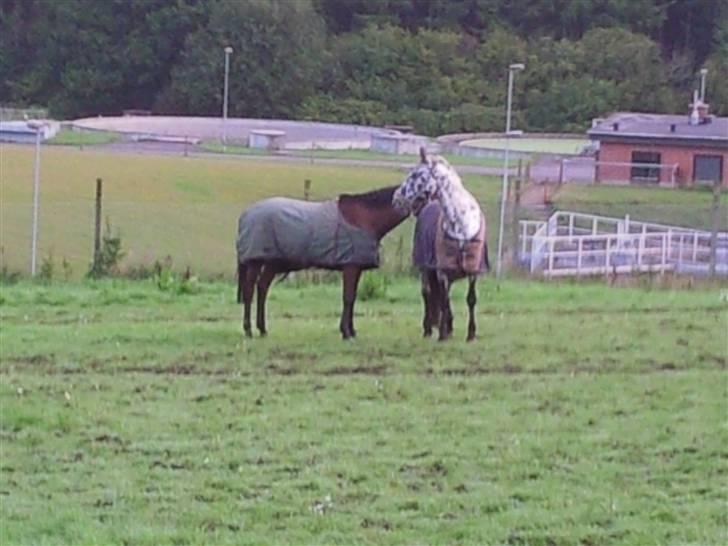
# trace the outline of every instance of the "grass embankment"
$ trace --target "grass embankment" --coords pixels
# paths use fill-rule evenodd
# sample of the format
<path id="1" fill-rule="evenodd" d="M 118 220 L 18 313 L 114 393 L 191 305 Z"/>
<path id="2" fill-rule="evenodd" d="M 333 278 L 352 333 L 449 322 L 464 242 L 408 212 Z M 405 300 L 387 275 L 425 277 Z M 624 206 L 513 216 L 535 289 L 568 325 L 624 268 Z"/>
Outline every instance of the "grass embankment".
<path id="1" fill-rule="evenodd" d="M 44 144 L 74 146 L 89 146 L 107 144 L 117 141 L 121 137 L 117 134 L 112 132 L 96 131 L 76 131 L 69 129 L 62 129 L 53 137 Z"/>
<path id="2" fill-rule="evenodd" d="M 289 156 L 318 159 L 335 159 L 365 161 L 385 161 L 400 164 L 416 164 L 420 158 L 415 154 L 390 154 L 356 149 L 338 150 L 314 149 L 312 150 L 286 150 L 282 153 Z M 275 154 L 264 150 L 250 148 L 246 146 L 232 145 L 225 147 L 218 142 L 205 142 L 200 145 L 202 149 L 213 152 L 246 155 L 268 155 L 275 156 Z M 503 167 L 503 160 L 498 158 L 483 158 L 471 157 L 449 154 L 443 154 L 451 164 L 490 167 Z M 511 167 L 515 167 L 518 161 L 511 161 Z"/>
<path id="3" fill-rule="evenodd" d="M 554 198 L 556 208 L 560 210 L 570 210 L 614 217 L 622 217 L 628 215 L 635 220 L 711 230 L 713 225 L 712 210 L 713 198 L 711 188 L 701 187 L 686 189 L 654 188 L 627 186 L 591 185 L 568 184 L 561 187 Z M 720 197 L 720 230 L 728 230 L 728 192 L 724 191 Z"/>
<path id="4" fill-rule="evenodd" d="M 340 289 L 332 284 L 299 288 L 289 281 L 273 287 L 269 307 L 269 338 L 245 340 L 239 334 L 239 311 L 231 285 L 202 284 L 199 294 L 180 296 L 158 290 L 153 283 L 113 282 L 45 287 L 27 284 L 2 286 L 0 384 L 2 466 L 0 477 L 0 541 L 4 544 L 394 544 L 665 545 L 715 545 L 725 543 L 726 431 L 725 427 L 726 305 L 716 290 L 609 289 L 598 284 L 480 283 L 478 342 L 464 343 L 464 282 L 455 289 L 456 339 L 446 344 L 421 339 L 418 282 L 395 282 L 383 299 L 357 303 L 358 340 L 344 344 L 337 335 Z"/>
<path id="5" fill-rule="evenodd" d="M 77 276 L 85 273 L 92 258 L 95 179 L 103 178 L 103 214 L 120 233 L 127 255 L 123 265 L 149 264 L 170 255 L 177 267 L 191 267 L 193 271 L 205 275 L 233 274 L 235 268 L 235 241 L 238 217 L 245 207 L 259 199 L 279 195 L 302 198 L 304 179 L 312 180 L 311 199 L 327 199 L 342 193 L 357 193 L 401 183 L 405 177 L 401 170 L 380 168 L 329 166 L 282 162 L 271 159 L 243 163 L 238 160 L 143 156 L 49 148 L 43 150 L 41 172 L 39 260 L 52 255 L 57 264 L 66 258 Z M 32 205 L 33 153 L 31 148 L 3 146 L 2 159 L 1 243 L 3 248 L 2 262 L 11 270 L 28 270 Z M 410 220 L 384 239 L 384 270 L 404 267 L 408 264 L 412 224 Z M 464 176 L 466 183 L 485 205 L 490 218 L 496 218 L 498 185 L 495 179 L 476 176 Z M 491 229 L 492 242 L 498 234 Z"/>
<path id="6" fill-rule="evenodd" d="M 96 177 L 104 180 L 103 215 L 120 234 L 127 254 L 121 266 L 149 265 L 170 255 L 177 268 L 189 267 L 202 276 L 232 275 L 235 268 L 234 244 L 238 217 L 243 209 L 256 200 L 275 195 L 302 197 L 304 179 L 312 180 L 311 199 L 327 199 L 346 192 L 356 193 L 402 182 L 403 170 L 362 166 L 353 167 L 277 162 L 274 157 L 248 161 L 139 155 L 47 148 L 42 152 L 41 171 L 39 262 L 52 258 L 59 272 L 65 259 L 77 278 L 87 272 L 93 253 L 94 197 Z M 555 198 L 559 208 L 618 216 L 630 213 L 633 219 L 709 228 L 711 195 L 708 191 L 599 186 L 565 186 Z M 10 271 L 28 271 L 32 204 L 33 148 L 3 145 L 0 155 L 1 198 L 0 203 L 0 260 Z M 465 174 L 464 182 L 486 208 L 491 258 L 497 245 L 499 179 Z M 413 223 L 410 219 L 383 240 L 383 270 L 405 270 L 409 261 Z M 728 195 L 721 201 L 728 209 Z"/>

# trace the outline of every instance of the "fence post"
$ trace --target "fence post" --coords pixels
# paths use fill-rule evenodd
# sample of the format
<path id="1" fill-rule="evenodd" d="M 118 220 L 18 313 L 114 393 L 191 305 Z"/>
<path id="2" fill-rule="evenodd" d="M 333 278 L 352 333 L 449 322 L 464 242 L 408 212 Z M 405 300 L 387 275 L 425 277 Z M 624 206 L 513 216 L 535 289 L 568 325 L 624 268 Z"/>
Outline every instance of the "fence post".
<path id="1" fill-rule="evenodd" d="M 100 264 L 101 242 L 101 228 L 102 206 L 102 179 L 97 177 L 96 182 L 95 209 L 94 243 L 94 250 L 93 265 L 92 269 L 95 273 L 99 271 Z"/>
<path id="2" fill-rule="evenodd" d="M 304 182 L 304 200 L 308 201 L 310 197 L 311 180 L 309 179 L 305 179 Z"/>
<path id="3" fill-rule="evenodd" d="M 695 262 L 697 261 L 697 253 L 698 239 L 698 235 L 697 231 L 693 231 L 693 244 L 692 261 Z"/>
<path id="4" fill-rule="evenodd" d="M 512 222 L 512 264 L 518 264 L 518 255 L 519 243 L 518 239 L 519 235 L 519 214 L 521 191 L 521 179 L 520 174 L 521 172 L 522 160 L 519 160 L 518 176 L 515 181 L 514 188 L 513 215 Z"/>
<path id="5" fill-rule="evenodd" d="M 554 259 L 555 243 L 555 239 L 550 236 L 548 246 L 549 250 L 548 267 L 548 277 L 551 278 L 553 274 Z"/>
<path id="6" fill-rule="evenodd" d="M 678 269 L 680 270 L 682 267 L 683 251 L 684 237 L 684 233 L 682 233 L 681 232 L 679 241 L 678 260 Z"/>
<path id="7" fill-rule="evenodd" d="M 582 254 L 583 250 L 583 238 L 579 236 L 578 240 L 577 257 L 577 276 L 580 277 L 581 275 L 582 264 L 583 256 Z"/>
<path id="8" fill-rule="evenodd" d="M 712 218 L 712 227 L 710 245 L 710 276 L 714 278 L 716 274 L 717 258 L 717 251 L 718 233 L 720 225 L 720 183 L 717 179 L 713 185 Z"/>
<path id="9" fill-rule="evenodd" d="M 607 275 L 609 274 L 610 258 L 610 246 L 611 248 L 610 240 L 610 236 L 608 235 L 606 239 L 605 263 L 605 274 Z"/>
<path id="10" fill-rule="evenodd" d="M 644 231 L 640 236 L 638 242 L 638 248 L 637 263 L 639 268 L 641 269 L 642 263 L 643 254 L 645 246 L 646 233 L 645 235 Z"/>

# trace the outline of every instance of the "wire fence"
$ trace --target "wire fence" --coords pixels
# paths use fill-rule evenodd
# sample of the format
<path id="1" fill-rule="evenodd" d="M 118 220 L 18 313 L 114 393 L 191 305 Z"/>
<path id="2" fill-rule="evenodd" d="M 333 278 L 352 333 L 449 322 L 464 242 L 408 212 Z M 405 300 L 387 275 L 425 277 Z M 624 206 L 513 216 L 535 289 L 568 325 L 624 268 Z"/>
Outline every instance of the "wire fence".
<path id="1" fill-rule="evenodd" d="M 515 182 L 507 203 L 502 256 L 505 274 L 539 273 L 543 266 L 534 268 L 529 260 L 535 232 L 559 212 L 577 213 L 611 219 L 613 224 L 659 224 L 671 230 L 669 256 L 684 258 L 694 252 L 687 247 L 697 245 L 700 256 L 709 256 L 712 243 L 710 236 L 716 225 L 719 232 L 728 232 L 728 194 L 721 195 L 716 208 L 712 192 L 705 190 L 666 190 L 569 185 L 558 187 L 522 186 Z M 102 236 L 120 239 L 122 256 L 118 264 L 119 274 L 141 275 L 154 269 L 155 264 L 164 263 L 177 270 L 188 270 L 203 278 L 233 278 L 236 270 L 235 244 L 238 218 L 244 207 L 230 203 L 173 203 L 143 199 L 137 200 L 104 199 L 101 218 Z M 85 198 L 41 202 L 38 262 L 52 263 L 56 271 L 70 277 L 82 276 L 91 269 L 94 256 L 95 203 L 92 194 Z M 0 267 L 7 272 L 28 272 L 30 262 L 31 203 L 4 202 L 0 203 L 2 226 L 0 236 Z M 408 219 L 384 238 L 381 245 L 381 272 L 390 275 L 415 274 L 411 262 L 414 220 Z M 498 256 L 498 194 L 492 193 L 482 203 L 487 216 L 490 263 L 495 266 Z M 594 236 L 634 234 L 630 231 L 606 230 L 606 222 L 601 224 Z M 578 247 L 566 247 L 555 241 L 556 250 L 578 253 Z M 325 274 L 313 273 L 306 277 L 314 280 L 327 278 Z M 721 246 L 718 252 L 718 261 L 727 259 Z M 718 237 L 719 244 L 724 245 L 726 234 Z M 610 248 L 628 243 L 611 242 Z M 553 237 L 559 233 L 550 232 L 542 235 Z M 649 249 L 654 244 L 651 240 L 644 244 Z M 562 228 L 567 220 L 556 220 Z M 567 236 L 585 235 L 571 231 Z M 636 238 L 630 244 L 640 246 Z"/>

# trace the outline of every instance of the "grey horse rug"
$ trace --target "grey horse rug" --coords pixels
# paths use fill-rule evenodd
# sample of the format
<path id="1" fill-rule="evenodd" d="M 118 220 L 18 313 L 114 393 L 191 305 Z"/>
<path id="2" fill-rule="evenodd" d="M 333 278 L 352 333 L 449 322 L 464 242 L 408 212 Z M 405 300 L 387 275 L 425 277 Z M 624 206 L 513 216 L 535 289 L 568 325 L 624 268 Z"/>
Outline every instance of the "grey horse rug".
<path id="1" fill-rule="evenodd" d="M 254 259 L 283 260 L 296 268 L 317 267 L 327 269 L 340 269 L 345 265 L 356 265 L 365 269 L 379 267 L 379 242 L 372 234 L 347 222 L 340 213 L 337 200 L 313 202 L 277 197 L 255 203 L 240 215 L 238 226 L 237 249 L 239 263 L 243 264 Z"/>
<path id="2" fill-rule="evenodd" d="M 481 214 L 481 229 L 473 239 L 464 242 L 451 238 L 444 232 L 441 219 L 442 210 L 438 202 L 431 202 L 423 208 L 417 216 L 413 246 L 413 263 L 419 270 L 433 270 L 437 269 L 466 274 L 482 274 L 489 270 L 485 219 Z"/>

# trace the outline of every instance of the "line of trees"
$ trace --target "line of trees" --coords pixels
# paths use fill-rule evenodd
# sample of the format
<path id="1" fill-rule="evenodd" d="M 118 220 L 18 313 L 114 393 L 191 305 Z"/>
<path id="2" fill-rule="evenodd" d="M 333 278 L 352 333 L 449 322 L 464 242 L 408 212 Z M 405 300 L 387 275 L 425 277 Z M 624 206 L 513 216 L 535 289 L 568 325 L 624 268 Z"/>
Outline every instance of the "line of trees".
<path id="1" fill-rule="evenodd" d="M 707 94 L 714 113 L 728 113 L 728 2 L 707 0 L 73 0 L 0 0 L 0 103 L 47 106 L 55 117 L 70 117 L 115 113 L 132 108 L 172 114 L 219 115 L 222 96 L 223 46 L 232 45 L 230 80 L 230 116 L 275 117 L 372 124 L 410 124 L 426 134 L 502 129 L 508 63 L 524 61 L 528 69 L 518 76 L 514 102 L 517 127 L 531 130 L 582 131 L 592 118 L 616 110 L 683 112 L 696 81 L 697 68 L 709 67 Z"/>

